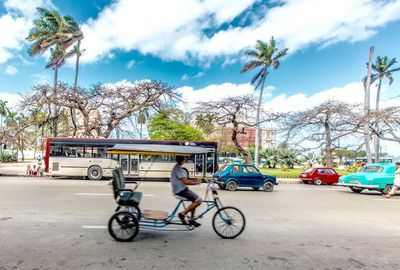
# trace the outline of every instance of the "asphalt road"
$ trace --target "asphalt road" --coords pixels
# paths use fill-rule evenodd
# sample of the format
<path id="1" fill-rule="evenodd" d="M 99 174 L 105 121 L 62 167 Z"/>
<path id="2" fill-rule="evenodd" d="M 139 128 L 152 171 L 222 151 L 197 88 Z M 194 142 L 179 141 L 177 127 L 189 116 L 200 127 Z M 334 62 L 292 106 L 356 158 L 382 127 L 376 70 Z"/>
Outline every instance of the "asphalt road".
<path id="1" fill-rule="evenodd" d="M 377 193 L 355 194 L 345 188 L 330 186 L 318 186 L 294 184 L 279 185 L 273 193 L 246 190 L 233 192 L 221 191 L 220 196 L 224 204 L 239 207 L 245 215 L 247 223 L 245 231 L 236 240 L 225 240 L 218 237 L 213 230 L 211 223 L 213 212 L 201 220 L 202 226 L 194 231 L 173 232 L 141 230 L 135 241 L 128 243 L 120 243 L 113 240 L 105 227 L 116 206 L 109 187 L 103 182 L 12 177 L 0 177 L 0 269 L 230 269 L 400 269 L 400 196 L 391 200 L 384 199 Z M 138 187 L 145 195 L 141 205 L 142 209 L 172 210 L 177 201 L 171 196 L 169 183 L 146 183 Z M 205 184 L 193 189 L 200 193 L 205 192 Z"/>

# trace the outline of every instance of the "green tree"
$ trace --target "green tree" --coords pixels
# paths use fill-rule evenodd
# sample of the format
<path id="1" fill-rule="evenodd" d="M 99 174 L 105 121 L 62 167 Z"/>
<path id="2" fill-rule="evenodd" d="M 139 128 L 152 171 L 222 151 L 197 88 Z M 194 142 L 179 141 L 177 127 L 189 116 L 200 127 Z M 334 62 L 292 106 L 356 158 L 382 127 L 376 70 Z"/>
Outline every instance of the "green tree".
<path id="1" fill-rule="evenodd" d="M 58 69 L 61 62 L 65 61 L 67 48 L 76 42 L 82 39 L 83 35 L 77 22 L 71 16 L 62 16 L 55 10 L 50 10 L 43 8 L 37 8 L 39 17 L 33 21 L 33 26 L 28 35 L 27 40 L 33 42 L 28 50 L 28 54 L 32 57 L 42 54 L 52 48 L 53 48 L 49 65 L 54 65 L 54 80 L 53 99 L 56 100 Z M 53 104 L 53 108 L 52 131 L 53 135 L 57 137 L 57 109 L 54 101 Z"/>
<path id="2" fill-rule="evenodd" d="M 213 118 L 212 114 L 207 113 L 205 114 L 200 114 L 196 115 L 195 123 L 198 128 L 202 131 L 205 136 L 205 137 L 209 137 L 214 132 L 215 128 L 213 124 Z"/>
<path id="3" fill-rule="evenodd" d="M 376 59 L 374 64 L 372 64 L 372 69 L 374 73 L 371 76 L 371 82 L 378 81 L 378 86 L 376 100 L 376 105 L 375 107 L 376 111 L 379 111 L 379 107 L 380 97 L 382 82 L 384 78 L 388 79 L 390 86 L 393 81 L 393 73 L 399 71 L 400 67 L 393 67 L 397 62 L 396 58 L 390 59 L 386 56 L 382 57 L 378 56 Z M 379 136 L 376 134 L 374 134 L 374 149 L 375 161 L 379 163 Z M 377 120 L 375 123 L 375 132 L 379 132 L 379 123 Z"/>
<path id="4" fill-rule="evenodd" d="M 269 43 L 259 40 L 257 41 L 255 49 L 249 50 L 244 53 L 252 59 L 243 66 L 241 73 L 247 72 L 252 70 L 256 68 L 260 68 L 257 72 L 255 76 L 253 76 L 251 80 L 251 84 L 255 84 L 255 90 L 260 86 L 260 91 L 256 117 L 255 152 L 255 165 L 258 166 L 259 157 L 260 127 L 260 114 L 261 108 L 262 98 L 266 76 L 269 74 L 269 70 L 271 67 L 275 69 L 279 68 L 280 64 L 280 59 L 286 55 L 288 50 L 287 48 L 280 50 L 276 47 L 276 42 L 272 36 Z"/>
<path id="5" fill-rule="evenodd" d="M 3 118 L 7 116 L 9 113 L 10 112 L 8 108 L 7 107 L 7 101 L 0 100 L 0 131 L 3 127 Z"/>
<path id="6" fill-rule="evenodd" d="M 189 124 L 185 124 L 185 113 L 178 109 L 165 109 L 156 114 L 149 119 L 148 128 L 149 134 L 151 139 L 160 140 L 204 140 L 202 133 L 194 127 Z"/>

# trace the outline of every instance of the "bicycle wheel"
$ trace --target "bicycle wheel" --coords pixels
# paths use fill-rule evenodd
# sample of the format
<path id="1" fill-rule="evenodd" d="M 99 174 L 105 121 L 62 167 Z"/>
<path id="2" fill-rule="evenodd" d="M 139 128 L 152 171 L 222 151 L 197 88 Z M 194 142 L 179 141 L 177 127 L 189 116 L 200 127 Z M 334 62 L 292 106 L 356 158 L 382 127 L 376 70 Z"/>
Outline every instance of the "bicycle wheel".
<path id="1" fill-rule="evenodd" d="M 108 230 L 111 236 L 117 241 L 123 242 L 127 242 L 131 241 L 135 238 L 139 231 L 139 224 L 137 218 L 133 214 L 129 212 L 124 211 L 122 212 L 118 212 L 113 215 L 110 219 L 108 225 Z"/>
<path id="2" fill-rule="evenodd" d="M 246 224 L 245 218 L 242 212 L 238 209 L 234 207 L 223 207 L 217 211 L 214 215 L 213 220 L 213 228 L 216 233 L 221 237 L 227 239 L 231 239 L 235 238 L 240 235 L 243 231 L 245 227 L 245 222 Z"/>

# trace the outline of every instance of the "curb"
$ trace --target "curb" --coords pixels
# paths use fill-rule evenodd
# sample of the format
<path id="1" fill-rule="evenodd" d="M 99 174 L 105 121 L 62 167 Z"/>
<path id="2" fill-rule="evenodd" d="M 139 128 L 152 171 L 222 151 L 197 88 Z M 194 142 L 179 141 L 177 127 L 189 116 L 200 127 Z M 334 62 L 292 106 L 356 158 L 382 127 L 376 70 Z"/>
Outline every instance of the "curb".
<path id="1" fill-rule="evenodd" d="M 302 184 L 303 182 L 301 180 L 294 178 L 277 178 L 277 182 L 280 184 Z"/>

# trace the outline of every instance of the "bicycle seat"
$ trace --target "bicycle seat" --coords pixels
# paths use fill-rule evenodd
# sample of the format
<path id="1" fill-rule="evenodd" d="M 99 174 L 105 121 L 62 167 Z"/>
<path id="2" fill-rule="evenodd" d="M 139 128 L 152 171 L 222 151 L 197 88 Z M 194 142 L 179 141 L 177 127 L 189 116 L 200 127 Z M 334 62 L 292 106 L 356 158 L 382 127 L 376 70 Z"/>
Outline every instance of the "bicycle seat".
<path id="1" fill-rule="evenodd" d="M 174 195 L 175 198 L 179 200 L 185 200 L 186 202 L 187 199 L 178 195 Z"/>

